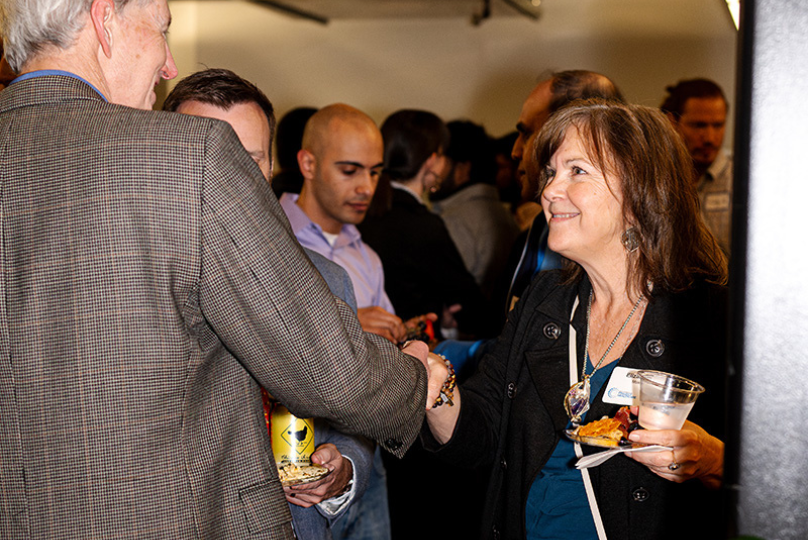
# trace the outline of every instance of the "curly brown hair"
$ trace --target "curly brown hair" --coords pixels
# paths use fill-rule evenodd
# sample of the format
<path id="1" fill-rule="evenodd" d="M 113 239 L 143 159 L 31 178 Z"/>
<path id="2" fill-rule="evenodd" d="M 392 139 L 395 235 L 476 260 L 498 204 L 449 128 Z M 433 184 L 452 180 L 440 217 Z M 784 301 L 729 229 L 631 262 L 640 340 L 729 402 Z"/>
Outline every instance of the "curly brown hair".
<path id="1" fill-rule="evenodd" d="M 577 129 L 590 158 L 602 171 L 608 183 L 619 182 L 622 193 L 622 211 L 625 222 L 638 233 L 639 249 L 626 255 L 629 261 L 628 291 L 650 295 L 652 288 L 676 292 L 689 288 L 696 277 L 724 285 L 727 281 L 727 259 L 701 217 L 696 187 L 692 180 L 692 161 L 681 139 L 663 114 L 658 109 L 597 99 L 575 101 L 553 114 L 544 126 L 533 150 L 538 164 L 540 193 L 547 181 L 547 165 L 571 128 Z M 566 269 L 568 283 L 581 278 L 583 269 L 571 260 Z"/>

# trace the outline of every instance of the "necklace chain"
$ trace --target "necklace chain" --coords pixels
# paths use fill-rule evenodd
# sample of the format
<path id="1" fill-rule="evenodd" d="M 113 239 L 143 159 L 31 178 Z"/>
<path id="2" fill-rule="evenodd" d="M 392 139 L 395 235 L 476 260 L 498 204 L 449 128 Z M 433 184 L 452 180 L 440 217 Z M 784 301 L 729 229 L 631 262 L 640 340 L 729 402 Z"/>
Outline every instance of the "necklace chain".
<path id="1" fill-rule="evenodd" d="M 589 380 L 600 367 L 622 334 L 644 297 L 640 295 L 628 316 L 605 352 L 600 359 L 590 375 L 586 375 L 586 360 L 588 357 L 588 348 L 590 333 L 590 326 L 591 309 L 593 297 L 593 291 L 590 291 L 587 313 L 587 328 L 585 350 L 585 355 L 582 368 L 582 375 L 581 380 L 572 385 L 565 395 L 564 403 L 565 409 L 574 425 L 581 421 L 581 416 L 589 410 L 590 390 L 590 384 Z M 570 346 L 572 351 L 575 344 L 571 342 Z"/>
<path id="2" fill-rule="evenodd" d="M 586 360 L 588 357 L 588 349 L 591 323 L 590 319 L 593 296 L 593 291 L 590 291 L 587 312 L 587 328 L 584 360 L 582 364 L 582 380 L 592 377 L 599 368 L 622 334 L 644 297 L 643 294 L 639 296 L 632 309 L 619 330 L 598 362 L 594 367 L 593 371 L 590 375 L 586 376 Z"/>

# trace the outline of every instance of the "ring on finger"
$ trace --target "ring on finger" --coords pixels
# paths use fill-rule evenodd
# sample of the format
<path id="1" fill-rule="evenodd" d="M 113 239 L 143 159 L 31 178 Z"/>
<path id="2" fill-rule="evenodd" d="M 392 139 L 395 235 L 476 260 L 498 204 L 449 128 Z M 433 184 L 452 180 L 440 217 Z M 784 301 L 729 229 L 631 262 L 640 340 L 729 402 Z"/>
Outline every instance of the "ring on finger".
<path id="1" fill-rule="evenodd" d="M 676 461 L 675 455 L 673 449 L 671 450 L 672 458 L 672 462 L 667 466 L 668 470 L 672 471 L 672 472 L 677 470 L 680 468 L 680 464 Z"/>

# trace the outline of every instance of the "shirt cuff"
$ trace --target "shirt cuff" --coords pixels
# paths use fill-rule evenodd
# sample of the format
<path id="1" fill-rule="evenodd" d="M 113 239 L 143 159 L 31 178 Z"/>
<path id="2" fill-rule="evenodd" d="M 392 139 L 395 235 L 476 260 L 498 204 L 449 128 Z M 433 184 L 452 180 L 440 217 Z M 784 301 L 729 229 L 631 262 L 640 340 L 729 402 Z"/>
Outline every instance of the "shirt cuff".
<path id="1" fill-rule="evenodd" d="M 323 501 L 317 504 L 318 508 L 329 517 L 334 517 L 349 505 L 353 501 L 355 493 L 357 481 L 357 474 L 356 467 L 352 459 L 347 456 L 343 455 L 343 457 L 351 462 L 352 466 L 352 477 L 348 485 L 348 490 L 342 494 Z"/>

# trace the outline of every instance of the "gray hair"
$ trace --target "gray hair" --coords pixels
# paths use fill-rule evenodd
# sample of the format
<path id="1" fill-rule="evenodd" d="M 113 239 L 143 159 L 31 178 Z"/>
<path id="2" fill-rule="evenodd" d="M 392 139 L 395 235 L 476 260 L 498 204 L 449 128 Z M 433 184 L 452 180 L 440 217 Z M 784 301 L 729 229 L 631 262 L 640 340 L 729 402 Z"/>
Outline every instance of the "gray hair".
<path id="1" fill-rule="evenodd" d="M 66 49 L 73 45 L 77 35 L 87 22 L 85 16 L 89 11 L 93 0 L 0 0 L 0 33 L 4 38 L 6 58 L 10 66 L 15 72 L 19 72 L 25 64 L 48 45 Z M 120 11 L 131 0 L 114 0 L 116 10 Z M 146 4 L 149 0 L 137 0 Z"/>

